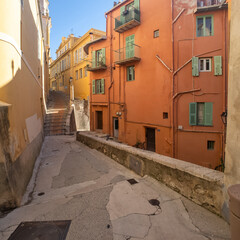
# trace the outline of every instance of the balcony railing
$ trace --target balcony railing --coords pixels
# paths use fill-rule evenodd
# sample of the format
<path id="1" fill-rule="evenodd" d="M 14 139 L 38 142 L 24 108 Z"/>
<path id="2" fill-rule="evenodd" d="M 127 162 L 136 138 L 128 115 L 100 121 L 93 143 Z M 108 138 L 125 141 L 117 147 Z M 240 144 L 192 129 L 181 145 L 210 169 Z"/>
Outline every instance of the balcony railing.
<path id="1" fill-rule="evenodd" d="M 87 71 L 93 71 L 91 72 L 101 70 L 106 70 L 107 68 L 106 64 L 105 64 L 101 61 L 94 61 L 96 62 L 91 62 L 91 63 L 87 65 Z"/>
<path id="2" fill-rule="evenodd" d="M 140 46 L 133 44 L 130 45 L 124 48 L 119 49 L 115 51 L 115 64 L 119 65 L 123 65 L 134 62 L 137 62 L 141 60 L 140 55 Z"/>
<path id="3" fill-rule="evenodd" d="M 216 10 L 226 8 L 227 6 L 226 0 L 197 0 L 197 10 L 196 8 L 195 12 L 203 12 L 212 10 Z M 222 8 L 219 8 L 220 7 Z"/>
<path id="4" fill-rule="evenodd" d="M 125 10 L 119 17 L 115 18 L 115 31 L 121 33 L 135 27 L 136 26 L 140 25 L 140 11 L 136 9 L 132 9 L 130 10 Z"/>

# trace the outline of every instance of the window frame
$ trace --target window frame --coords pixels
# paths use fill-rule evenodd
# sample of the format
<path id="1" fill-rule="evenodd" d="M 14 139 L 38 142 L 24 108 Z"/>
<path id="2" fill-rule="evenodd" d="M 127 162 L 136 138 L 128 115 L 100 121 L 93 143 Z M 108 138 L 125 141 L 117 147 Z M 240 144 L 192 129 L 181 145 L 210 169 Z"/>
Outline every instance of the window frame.
<path id="1" fill-rule="evenodd" d="M 198 37 L 209 37 L 214 36 L 214 16 L 212 15 L 200 15 L 202 16 L 197 16 L 196 19 L 196 36 Z M 209 36 L 207 35 L 206 34 L 206 18 L 209 18 L 207 17 L 211 17 L 212 32 L 211 33 Z M 199 35 L 198 32 L 198 19 L 201 19 L 199 18 L 203 18 L 203 35 Z"/>
<path id="2" fill-rule="evenodd" d="M 212 72 L 212 58 L 208 57 L 209 58 L 199 58 L 199 72 Z M 206 68 L 207 63 L 206 65 L 207 60 L 210 60 L 210 64 L 208 65 L 210 65 L 210 69 L 208 71 Z M 204 68 L 205 69 L 201 70 L 201 64 L 200 63 L 201 61 L 205 61 L 203 63 Z"/>
<path id="3" fill-rule="evenodd" d="M 159 29 L 157 29 L 153 31 L 153 37 L 155 38 L 159 38 L 159 33 Z M 155 34 L 155 33 L 158 33 L 157 37 Z"/>
<path id="4" fill-rule="evenodd" d="M 75 76 L 76 80 L 80 79 L 78 77 L 78 70 L 75 70 Z"/>
<path id="5" fill-rule="evenodd" d="M 83 78 L 83 74 L 82 69 L 83 68 L 79 69 L 79 79 L 82 79 Z"/>
<path id="6" fill-rule="evenodd" d="M 97 94 L 105 94 L 105 79 L 94 79 L 96 80 L 92 80 L 92 92 L 94 95 Z"/>
<path id="7" fill-rule="evenodd" d="M 132 66 L 127 66 L 127 81 L 129 81 L 130 82 L 135 80 L 135 65 L 130 65 Z M 129 73 L 130 75 L 130 69 L 133 68 L 133 79 L 130 80 L 129 75 L 130 77 Z"/>
<path id="8" fill-rule="evenodd" d="M 189 125 L 192 126 L 203 126 L 212 127 L 213 125 L 213 102 L 191 102 L 193 103 L 189 103 Z M 200 104 L 204 104 L 203 111 L 203 123 L 201 124 L 199 124 L 199 106 Z M 211 112 L 211 116 L 210 114 Z"/>

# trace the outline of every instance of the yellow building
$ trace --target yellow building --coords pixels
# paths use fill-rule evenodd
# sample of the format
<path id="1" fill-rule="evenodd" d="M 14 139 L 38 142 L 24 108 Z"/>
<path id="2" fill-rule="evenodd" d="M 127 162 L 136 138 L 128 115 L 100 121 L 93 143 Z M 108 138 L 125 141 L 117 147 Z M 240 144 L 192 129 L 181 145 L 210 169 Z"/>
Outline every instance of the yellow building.
<path id="1" fill-rule="evenodd" d="M 105 35 L 105 32 L 94 29 L 90 29 L 88 32 L 81 37 L 77 38 L 72 34 L 67 38 L 63 37 L 60 45 L 56 52 L 57 56 L 56 60 L 51 62 L 50 67 L 50 89 L 52 90 L 65 92 L 67 94 L 71 95 L 71 98 L 80 99 L 87 99 L 89 95 L 89 74 L 87 71 L 87 66 L 90 62 L 89 61 L 88 55 L 85 54 L 84 48 L 88 43 L 97 39 Z M 73 87 L 73 89 L 70 89 L 70 82 Z"/>
<path id="2" fill-rule="evenodd" d="M 87 100 L 90 93 L 90 89 L 89 84 L 90 78 L 89 73 L 87 70 L 87 65 L 89 65 L 90 61 L 84 50 L 84 46 L 90 42 L 95 40 L 101 37 L 106 35 L 105 32 L 94 29 L 90 29 L 89 31 L 76 41 L 72 49 L 73 54 L 72 55 L 72 64 L 73 62 L 72 74 L 74 90 L 74 98 L 77 99 L 83 99 Z"/>
<path id="3" fill-rule="evenodd" d="M 73 45 L 77 40 L 78 38 L 71 34 L 68 38 L 62 37 L 62 41 L 59 47 L 56 52 L 56 56 L 57 56 L 56 60 L 51 62 L 50 67 L 50 90 L 61 91 L 67 93 L 65 94 L 69 94 L 70 89 L 69 88 L 69 82 L 71 74 L 71 65 L 72 53 L 71 49 Z"/>
<path id="4" fill-rule="evenodd" d="M 40 151 L 43 139 L 43 117 L 45 113 L 45 102 L 46 92 L 44 87 L 48 80 L 48 56 L 45 51 L 46 46 L 43 33 L 40 3 L 47 0 L 30 1 L 30 0 L 5 0 L 0 2 L 0 72 L 1 76 L 0 81 L 0 211 L 6 209 L 18 206 L 25 191 L 31 175 L 35 161 Z M 45 4 L 46 8 L 49 5 Z"/>

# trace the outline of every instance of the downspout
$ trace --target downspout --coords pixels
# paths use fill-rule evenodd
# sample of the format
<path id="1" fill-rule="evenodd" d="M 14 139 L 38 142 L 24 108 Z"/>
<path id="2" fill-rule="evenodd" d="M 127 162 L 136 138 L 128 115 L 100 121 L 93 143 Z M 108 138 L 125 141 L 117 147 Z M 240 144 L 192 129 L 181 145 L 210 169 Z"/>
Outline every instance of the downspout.
<path id="1" fill-rule="evenodd" d="M 175 90 L 174 85 L 175 79 L 175 75 L 173 74 L 175 70 L 174 65 L 174 8 L 173 10 L 174 4 L 174 0 L 172 0 L 171 6 L 172 14 L 172 73 L 172 97 L 173 95 L 172 102 L 172 156 L 174 159 L 175 155 L 175 128 L 174 124 L 175 120 L 174 111 L 174 94 Z"/>
<path id="2" fill-rule="evenodd" d="M 227 92 L 228 80 L 228 64 L 227 66 L 228 60 L 228 53 L 227 55 L 228 48 L 226 44 L 227 44 L 227 29 L 226 24 L 228 24 L 228 22 L 226 20 L 226 10 L 224 10 L 224 42 L 225 60 L 225 71 L 224 88 L 223 87 L 224 95 L 224 111 L 227 112 L 227 96 L 228 90 Z M 224 123 L 223 137 L 222 150 L 222 160 L 224 165 L 222 170 L 224 171 L 225 161 L 225 147 L 226 143 L 227 125 L 227 121 L 225 125 Z"/>
<path id="3" fill-rule="evenodd" d="M 113 51 L 112 46 L 112 11 L 110 14 L 110 86 L 108 88 L 108 134 L 111 135 L 111 111 L 110 107 L 111 109 L 110 103 L 111 105 L 110 100 L 110 91 L 112 87 L 113 83 L 113 74 L 112 59 L 112 55 Z M 108 32 L 108 26 L 107 15 L 105 15 L 107 23 L 107 27 L 106 32 Z"/>

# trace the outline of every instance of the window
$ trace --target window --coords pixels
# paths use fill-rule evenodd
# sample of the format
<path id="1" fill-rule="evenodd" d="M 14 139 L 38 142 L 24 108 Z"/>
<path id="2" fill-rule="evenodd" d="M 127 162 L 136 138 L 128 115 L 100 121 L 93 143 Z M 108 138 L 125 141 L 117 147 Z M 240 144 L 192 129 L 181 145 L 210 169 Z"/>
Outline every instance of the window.
<path id="1" fill-rule="evenodd" d="M 168 119 L 168 112 L 163 112 L 163 119 Z"/>
<path id="2" fill-rule="evenodd" d="M 212 70 L 212 58 L 203 58 L 193 57 L 192 60 L 192 75 L 195 76 L 199 76 L 199 72 L 211 72 Z M 223 74 L 222 65 L 222 56 L 214 56 L 214 75 L 217 76 L 221 75 Z"/>
<path id="3" fill-rule="evenodd" d="M 106 64 L 105 49 L 105 48 L 95 51 L 92 51 L 92 65 L 93 69 L 95 67 L 104 66 Z"/>
<path id="4" fill-rule="evenodd" d="M 23 9 L 24 5 L 24 0 L 21 0 L 21 6 Z"/>
<path id="5" fill-rule="evenodd" d="M 79 51 L 79 61 L 83 60 L 82 59 L 82 48 L 80 48 Z"/>
<path id="6" fill-rule="evenodd" d="M 62 85 L 64 85 L 64 74 L 62 77 Z"/>
<path id="7" fill-rule="evenodd" d="M 99 79 L 97 80 L 93 80 L 92 83 L 92 93 L 95 94 L 104 94 L 105 86 L 105 80 L 103 79 Z"/>
<path id="8" fill-rule="evenodd" d="M 80 79 L 84 77 L 83 76 L 82 67 L 79 71 L 79 77 Z"/>
<path id="9" fill-rule="evenodd" d="M 79 70 L 75 71 L 75 75 L 77 81 L 78 79 L 78 71 Z"/>
<path id="10" fill-rule="evenodd" d="M 131 35 L 127 37 L 126 38 L 126 59 L 129 58 L 133 58 L 135 55 L 135 35 L 133 35 L 135 34 Z"/>
<path id="11" fill-rule="evenodd" d="M 126 10 L 130 10 L 129 11 L 133 9 L 134 9 L 134 2 L 132 2 L 127 5 L 126 6 Z"/>
<path id="12" fill-rule="evenodd" d="M 87 77 L 87 67 L 85 67 L 84 70 L 84 76 Z"/>
<path id="13" fill-rule="evenodd" d="M 159 36 L 159 30 L 160 29 L 154 31 L 154 38 L 158 38 Z"/>
<path id="14" fill-rule="evenodd" d="M 197 17 L 197 37 L 208 36 L 213 36 L 213 16 L 201 16 Z"/>
<path id="15" fill-rule="evenodd" d="M 127 81 L 131 81 L 135 80 L 135 66 L 131 66 L 127 67 Z"/>
<path id="16" fill-rule="evenodd" d="M 206 103 L 200 102 L 196 103 L 196 102 L 189 104 L 189 124 L 193 126 L 193 125 L 204 126 L 211 126 L 213 125 L 213 121 L 212 117 L 213 113 L 213 103 L 209 102 L 204 102 Z"/>
<path id="17" fill-rule="evenodd" d="M 67 50 L 67 46 L 65 46 L 65 52 Z"/>
<path id="18" fill-rule="evenodd" d="M 207 141 L 207 149 L 210 150 L 214 150 L 215 141 Z"/>
<path id="19" fill-rule="evenodd" d="M 199 61 L 199 71 L 202 72 L 211 72 L 211 58 L 200 58 Z"/>

